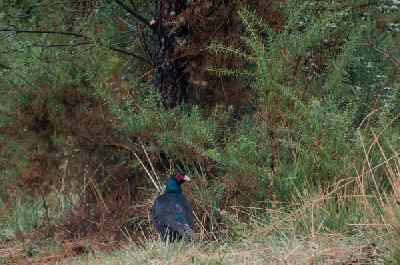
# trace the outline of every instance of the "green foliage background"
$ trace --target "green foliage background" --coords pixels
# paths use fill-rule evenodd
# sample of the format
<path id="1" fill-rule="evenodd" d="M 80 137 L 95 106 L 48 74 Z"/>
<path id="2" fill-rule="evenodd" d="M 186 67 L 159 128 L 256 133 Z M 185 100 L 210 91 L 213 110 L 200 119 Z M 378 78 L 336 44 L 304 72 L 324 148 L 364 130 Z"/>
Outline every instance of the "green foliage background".
<path id="1" fill-rule="evenodd" d="M 39 23 L 51 29 L 85 31 L 91 37 L 91 47 L 71 44 L 78 40 L 65 35 L 21 34 L 8 38 L 9 31 L 1 32 L 0 42 L 1 56 L 0 124 L 1 168 L 0 197 L 10 201 L 18 192 L 10 193 L 9 187 L 36 184 L 30 195 L 51 194 L 54 190 L 71 194 L 85 192 L 80 200 L 95 204 L 128 199 L 127 205 L 135 205 L 156 191 L 151 181 L 145 178 L 145 169 L 130 152 L 136 152 L 147 168 L 155 167 L 155 171 L 164 179 L 170 172 L 180 168 L 195 176 L 196 187 L 191 190 L 201 218 L 210 231 L 225 218 L 218 210 L 228 210 L 230 205 L 273 207 L 277 201 L 285 205 L 304 200 L 310 194 L 334 191 L 340 183 L 356 176 L 367 164 L 380 177 L 378 184 L 366 179 L 368 193 L 391 192 L 392 187 L 386 171 L 378 166 L 387 158 L 397 156 L 400 149 L 399 105 L 399 67 L 395 58 L 400 58 L 398 43 L 399 4 L 394 1 L 305 1 L 284 1 L 275 4 L 284 22 L 282 27 L 274 27 L 253 10 L 251 1 L 241 7 L 238 17 L 243 30 L 238 43 L 214 42 L 207 47 L 208 56 L 240 62 L 239 67 L 231 68 L 204 64 L 204 71 L 218 77 L 244 80 L 252 100 L 245 105 L 227 103 L 211 105 L 206 99 L 199 104 L 193 101 L 170 110 L 163 110 L 160 96 L 154 92 L 149 66 L 134 58 L 109 50 L 108 35 L 115 35 L 123 41 L 134 41 L 127 35 L 118 36 L 119 27 L 107 13 L 107 8 L 100 8 L 94 22 L 85 28 L 86 17 L 77 15 L 72 22 L 70 16 L 55 7 L 49 17 L 15 18 L 27 5 L 17 1 L 1 1 L 9 10 L 0 14 L 2 20 L 0 28 L 34 28 Z M 350 212 L 333 204 L 328 218 L 319 216 L 330 230 L 346 230 L 347 221 L 356 219 L 362 209 Z M 49 43 L 64 43 L 70 46 L 43 49 L 38 43 L 49 37 Z M 98 185 L 86 186 L 89 175 Z M 133 220 L 125 216 L 120 218 L 123 225 Z M 95 221 L 98 216 L 94 213 L 84 218 Z M 137 222 L 145 222 L 145 214 L 135 212 L 142 218 Z M 58 15 L 57 24 L 49 22 Z M 357 189 L 356 182 L 348 188 Z M 36 8 L 48 3 L 43 1 Z"/>

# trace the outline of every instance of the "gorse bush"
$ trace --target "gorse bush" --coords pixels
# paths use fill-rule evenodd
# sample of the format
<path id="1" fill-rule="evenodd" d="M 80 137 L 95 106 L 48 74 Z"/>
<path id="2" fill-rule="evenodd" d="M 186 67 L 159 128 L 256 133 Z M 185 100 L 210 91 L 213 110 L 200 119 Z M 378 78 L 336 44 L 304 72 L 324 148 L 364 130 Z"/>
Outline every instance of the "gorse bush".
<path id="1" fill-rule="evenodd" d="M 115 128 L 129 134 L 145 137 L 151 151 L 164 153 L 176 163 L 186 165 L 189 171 L 201 168 L 203 173 L 224 176 L 230 181 L 234 180 L 251 188 L 254 198 L 291 200 L 294 194 L 302 194 L 304 190 L 324 190 L 334 183 L 355 173 L 345 166 L 355 161 L 363 152 L 358 143 L 357 131 L 367 129 L 361 125 L 361 119 L 379 108 L 379 114 L 372 118 L 380 120 L 376 125 L 380 130 L 388 127 L 397 128 L 398 122 L 393 120 L 396 110 L 398 85 L 378 72 L 372 73 L 366 60 L 376 60 L 375 64 L 381 65 L 393 73 L 393 65 L 381 54 L 366 51 L 368 35 L 377 30 L 370 20 L 359 16 L 357 12 L 366 12 L 371 10 L 356 3 L 349 4 L 346 8 L 340 3 L 326 4 L 307 2 L 302 4 L 292 3 L 286 6 L 287 24 L 280 30 L 272 29 L 254 13 L 244 10 L 239 14 L 246 32 L 242 37 L 244 46 L 238 48 L 216 44 L 210 45 L 209 50 L 213 53 L 224 53 L 244 59 L 243 69 L 208 69 L 213 73 L 223 75 L 240 75 L 246 77 L 255 96 L 249 112 L 238 115 L 233 106 L 229 108 L 216 107 L 208 114 L 196 105 L 183 105 L 172 110 L 164 110 L 157 94 L 151 93 L 143 98 L 127 97 L 117 104 L 106 88 L 98 88 L 98 93 L 107 99 L 112 107 L 112 111 L 119 119 Z M 378 98 L 372 99 L 371 93 L 380 93 Z M 360 86 L 367 88 L 365 94 L 360 92 Z M 380 15 L 372 9 L 374 17 Z M 318 16 L 314 16 L 317 4 Z M 376 109 L 370 107 L 373 100 Z"/>
<path id="2" fill-rule="evenodd" d="M 356 130 L 360 125 L 357 117 L 367 115 L 366 109 L 359 107 L 365 102 L 359 102 L 359 94 L 354 85 L 359 81 L 349 79 L 349 73 L 357 63 L 357 52 L 364 51 L 364 40 L 373 26 L 368 22 L 358 21 L 347 21 L 342 19 L 342 10 L 335 12 L 333 7 L 327 6 L 320 18 L 309 21 L 311 25 L 299 28 L 297 16 L 304 11 L 304 6 L 295 7 L 294 17 L 288 17 L 289 24 L 279 33 L 274 32 L 250 12 L 244 12 L 241 16 L 250 33 L 244 38 L 250 47 L 250 58 L 256 65 L 255 77 L 251 87 L 259 96 L 256 106 L 258 111 L 254 117 L 260 120 L 269 133 L 270 150 L 276 163 L 274 167 L 276 174 L 274 178 L 276 191 L 285 187 L 279 195 L 292 194 L 291 187 L 298 190 L 309 189 L 318 186 L 324 188 L 352 172 L 343 172 L 344 166 L 359 155 L 362 150 L 355 150 Z M 387 104 L 387 99 L 383 94 L 375 101 L 383 110 L 378 117 L 388 115 L 395 119 L 396 112 L 393 107 L 400 102 Z M 393 121 L 385 120 L 380 128 L 385 128 Z M 382 63 L 388 65 L 384 58 Z M 264 39 L 259 36 L 269 36 Z M 333 28 L 332 23 L 337 23 Z"/>

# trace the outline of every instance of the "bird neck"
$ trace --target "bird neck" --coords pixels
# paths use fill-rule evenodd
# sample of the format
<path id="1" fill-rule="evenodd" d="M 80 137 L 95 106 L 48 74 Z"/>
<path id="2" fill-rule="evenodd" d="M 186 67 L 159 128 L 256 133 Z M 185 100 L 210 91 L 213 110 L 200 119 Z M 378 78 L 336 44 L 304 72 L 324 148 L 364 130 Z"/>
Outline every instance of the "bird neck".
<path id="1" fill-rule="evenodd" d="M 166 185 L 166 188 L 165 193 L 182 193 L 182 191 L 181 186 L 176 183 L 176 182 L 171 180 L 171 181 L 169 180 Z"/>

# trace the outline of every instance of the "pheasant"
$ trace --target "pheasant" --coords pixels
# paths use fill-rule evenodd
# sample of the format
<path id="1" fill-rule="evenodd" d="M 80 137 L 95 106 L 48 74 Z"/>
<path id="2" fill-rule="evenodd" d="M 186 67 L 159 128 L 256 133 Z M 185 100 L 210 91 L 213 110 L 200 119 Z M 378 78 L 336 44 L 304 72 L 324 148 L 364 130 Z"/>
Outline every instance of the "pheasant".
<path id="1" fill-rule="evenodd" d="M 177 239 L 184 239 L 187 243 L 199 242 L 199 239 L 193 230 L 194 220 L 194 216 L 191 204 L 184 195 L 181 188 L 181 184 L 191 179 L 183 172 L 176 172 L 170 176 L 166 184 L 166 191 L 156 199 L 152 211 L 153 222 L 156 228 L 164 240 L 171 242 Z"/>

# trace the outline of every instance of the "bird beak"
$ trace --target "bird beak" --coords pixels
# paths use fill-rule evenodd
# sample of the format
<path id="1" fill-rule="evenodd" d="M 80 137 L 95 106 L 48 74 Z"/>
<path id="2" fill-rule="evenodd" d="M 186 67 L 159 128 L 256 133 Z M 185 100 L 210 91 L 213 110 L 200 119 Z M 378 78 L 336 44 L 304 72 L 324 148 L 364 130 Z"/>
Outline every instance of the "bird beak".
<path id="1" fill-rule="evenodd" d="M 189 182 L 192 180 L 188 177 L 190 176 L 185 175 L 183 179 L 188 182 Z"/>

